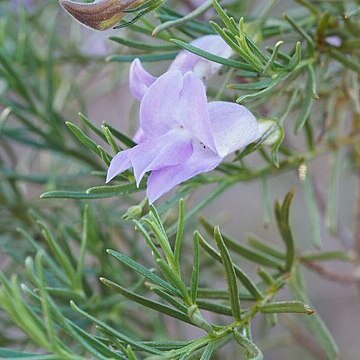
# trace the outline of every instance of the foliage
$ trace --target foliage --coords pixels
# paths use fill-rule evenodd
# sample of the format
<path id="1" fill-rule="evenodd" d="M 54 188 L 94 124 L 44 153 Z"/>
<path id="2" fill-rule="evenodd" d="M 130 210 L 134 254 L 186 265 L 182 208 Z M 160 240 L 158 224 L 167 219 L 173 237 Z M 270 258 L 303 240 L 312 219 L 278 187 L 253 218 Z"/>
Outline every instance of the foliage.
<path id="1" fill-rule="evenodd" d="M 358 281 L 355 271 L 343 276 L 323 268 L 323 263 L 334 260 L 346 262 L 355 270 L 360 244 L 357 227 L 352 251 L 328 249 L 320 224 L 324 216 L 328 233 L 341 237 L 338 215 L 339 181 L 344 161 L 354 174 L 359 172 L 360 149 L 359 144 L 360 114 L 359 85 L 359 1 L 295 1 L 291 10 L 280 16 L 277 1 L 257 2 L 256 9 L 245 1 L 206 1 L 198 7 L 187 1 L 182 6 L 151 0 L 136 9 L 133 21 L 119 23 L 126 28 L 109 37 L 118 53 L 103 58 L 79 51 L 83 38 L 78 27 L 71 31 L 62 24 L 73 24 L 63 13 L 57 21 L 58 8 L 55 2 L 13 9 L 9 4 L 1 4 L 0 91 L 0 247 L 4 261 L 0 278 L 0 357 L 36 359 L 208 359 L 236 353 L 247 359 L 263 359 L 262 340 L 252 332 L 256 322 L 265 319 L 271 337 L 278 323 L 288 330 L 298 344 L 314 358 L 338 359 L 339 351 L 331 333 L 312 304 L 304 280 L 304 269 L 310 269 L 331 280 L 354 284 Z M 142 197 L 146 179 L 137 187 L 132 173 L 128 171 L 117 177 L 116 185 L 104 185 L 105 172 L 112 158 L 119 150 L 134 146 L 133 140 L 105 121 L 100 127 L 85 115 L 92 96 L 86 89 L 94 74 L 105 68 L 104 78 L 111 90 L 120 65 L 138 58 L 145 62 L 160 62 L 173 59 L 183 49 L 223 65 L 219 78 L 209 82 L 208 93 L 212 99 L 234 101 L 246 105 L 261 119 L 271 119 L 274 123 L 260 138 L 223 163 L 213 172 L 190 179 L 155 207 Z M 237 183 L 258 181 L 262 184 L 264 215 L 255 221 L 276 224 L 281 246 L 256 236 L 232 238 L 205 217 L 202 210 L 226 191 L 232 192 Z M 307 209 L 312 242 L 303 246 L 295 227 L 297 219 L 291 211 L 295 190 L 283 190 L 284 200 L 275 202 L 273 217 L 269 179 L 291 171 L 297 173 Z M 213 55 L 190 44 L 192 40 L 206 34 L 218 34 L 229 44 L 235 54 L 229 59 Z M 312 174 L 313 163 L 325 155 L 332 159 L 326 200 L 322 202 Z M 196 203 L 186 199 L 202 187 L 208 190 Z M 40 200 L 26 194 L 32 185 L 42 193 Z M 35 173 L 33 164 L 42 156 L 41 173 Z M 266 142 L 275 133 L 279 135 L 270 147 Z M 13 336 L 8 328 L 20 329 Z M 191 10 L 182 15 L 189 3 Z"/>

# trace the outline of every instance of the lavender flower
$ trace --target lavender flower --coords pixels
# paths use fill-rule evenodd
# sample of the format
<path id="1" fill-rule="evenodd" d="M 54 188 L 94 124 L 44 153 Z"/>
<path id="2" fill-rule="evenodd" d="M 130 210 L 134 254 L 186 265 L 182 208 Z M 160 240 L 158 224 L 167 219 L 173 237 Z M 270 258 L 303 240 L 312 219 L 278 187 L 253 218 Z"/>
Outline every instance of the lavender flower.
<path id="1" fill-rule="evenodd" d="M 179 53 L 170 66 L 168 70 L 179 70 L 184 74 L 188 71 L 192 71 L 200 78 L 205 81 L 207 80 L 217 72 L 221 66 L 221 64 L 215 63 L 190 52 L 184 50 Z M 135 59 L 130 68 L 130 77 L 129 81 L 130 89 L 134 97 L 140 101 L 143 97 L 150 85 L 154 83 L 157 78 L 148 73 L 143 67 L 139 59 Z M 190 43 L 192 45 L 215 55 L 227 58 L 231 56 L 232 50 L 224 40 L 219 35 L 208 35 L 199 38 Z"/>
<path id="2" fill-rule="evenodd" d="M 133 167 L 137 185 L 139 185 L 145 173 L 151 171 L 147 184 L 147 194 L 150 204 L 177 185 L 201 173 L 210 171 L 217 167 L 226 155 L 247 145 L 257 139 L 260 135 L 256 119 L 249 110 L 242 106 L 237 104 L 219 101 L 207 103 L 205 86 L 195 73 L 189 72 L 183 73 L 177 69 L 167 72 L 158 78 L 148 89 L 142 99 L 140 109 L 140 126 L 143 132 L 143 136 L 140 142 L 135 147 L 120 152 L 113 158 L 108 171 L 106 183 L 116 176 L 129 168 Z"/>

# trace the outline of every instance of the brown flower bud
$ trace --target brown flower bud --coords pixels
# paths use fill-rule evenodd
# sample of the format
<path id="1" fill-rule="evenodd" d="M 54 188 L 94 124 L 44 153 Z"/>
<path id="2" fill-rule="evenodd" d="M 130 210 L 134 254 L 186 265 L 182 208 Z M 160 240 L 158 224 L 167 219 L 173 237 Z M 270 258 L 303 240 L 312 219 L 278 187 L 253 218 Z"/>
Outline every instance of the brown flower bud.
<path id="1" fill-rule="evenodd" d="M 70 14 L 74 18 L 82 24 L 93 29 L 100 30 L 105 30 L 115 25 L 124 15 L 123 11 L 134 7 L 144 2 L 144 0 L 96 0 L 91 3 L 81 3 L 70 0 L 59 0 L 60 3 L 64 10 Z"/>

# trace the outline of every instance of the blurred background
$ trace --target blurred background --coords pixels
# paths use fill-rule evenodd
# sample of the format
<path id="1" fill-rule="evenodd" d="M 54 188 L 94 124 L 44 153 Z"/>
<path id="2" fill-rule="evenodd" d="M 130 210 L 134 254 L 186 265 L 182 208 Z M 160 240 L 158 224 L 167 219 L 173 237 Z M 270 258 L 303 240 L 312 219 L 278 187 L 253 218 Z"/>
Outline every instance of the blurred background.
<path id="1" fill-rule="evenodd" d="M 21 278 L 21 265 L 28 250 L 20 238 L 17 228 L 33 228 L 31 211 L 42 215 L 51 223 L 64 224 L 59 226 L 80 228 L 79 209 L 83 208 L 77 201 L 61 199 L 39 199 L 42 193 L 54 190 L 79 190 L 103 183 L 103 174 L 97 174 L 94 170 L 105 171 L 104 166 L 77 141 L 64 123 L 70 121 L 82 127 L 77 113 L 83 113 L 98 128 L 104 122 L 132 137 L 137 126 L 138 103 L 132 97 L 128 88 L 129 63 L 106 60 L 113 54 L 133 54 L 133 50 L 108 39 L 113 35 L 125 37 L 129 29 L 112 30 L 100 32 L 85 28 L 65 14 L 55 0 L 0 1 L 0 268 L 7 274 L 18 273 Z M 282 199 L 289 188 L 297 188 L 291 216 L 295 242 L 300 252 L 311 248 L 312 229 L 304 188 L 297 171 L 290 171 L 259 181 L 238 184 L 204 209 L 204 216 L 234 238 L 245 241 L 252 234 L 274 244 L 281 244 L 271 208 L 276 199 Z M 353 280 L 354 264 L 334 261 L 325 263 L 324 268 L 309 268 L 304 272 L 311 302 L 331 331 L 340 349 L 340 360 L 358 360 L 360 351 L 359 333 L 360 313 L 359 288 Z M 352 250 L 354 246 L 358 184 L 358 178 L 354 173 L 345 150 L 336 155 L 324 155 L 315 160 L 311 167 L 318 203 L 327 203 L 330 191 L 336 204 L 331 213 L 320 206 L 320 234 L 326 250 Z M 299 317 L 284 316 L 276 331 L 268 332 L 263 325 L 264 319 L 258 319 L 253 334 L 268 359 L 313 359 L 316 348 L 307 352 L 302 347 L 312 348 L 312 334 L 299 331 L 298 322 L 306 321 Z M 133 205 L 143 197 L 141 193 L 137 198 L 129 197 L 121 204 L 112 200 L 95 200 L 93 204 L 99 228 L 119 220 L 128 206 Z M 6 314 L 0 314 L 0 345 L 11 348 L 28 348 L 26 337 L 19 329 L 9 326 Z M 169 7 L 182 11 L 188 11 L 203 1 L 186 0 L 167 3 Z M 190 338 L 196 334 L 186 329 L 174 330 L 174 325 L 169 319 L 168 329 L 177 339 Z M 302 135 L 295 137 L 290 130 L 286 140 L 293 148 L 303 150 L 305 141 Z M 208 191 L 206 187 L 188 197 L 186 205 L 190 208 L 204 197 Z M 146 69 L 158 76 L 168 67 L 166 62 L 145 64 Z M 280 16 L 282 12 L 293 7 L 294 2 L 281 0 L 273 12 Z M 237 359 L 234 348 L 226 347 L 218 356 L 228 359 Z M 248 5 L 249 13 L 255 14 L 266 2 L 258 0 Z M 253 274 L 256 270 L 256 265 L 239 258 L 242 268 Z M 128 247 L 117 233 L 115 243 L 121 248 Z M 285 300 L 290 294 L 284 290 L 280 295 Z M 107 245 L 94 245 L 100 252 Z M 251 155 L 249 161 L 258 162 L 256 156 Z M 277 104 L 266 104 L 265 109 Z M 115 229 L 106 229 L 110 234 Z"/>

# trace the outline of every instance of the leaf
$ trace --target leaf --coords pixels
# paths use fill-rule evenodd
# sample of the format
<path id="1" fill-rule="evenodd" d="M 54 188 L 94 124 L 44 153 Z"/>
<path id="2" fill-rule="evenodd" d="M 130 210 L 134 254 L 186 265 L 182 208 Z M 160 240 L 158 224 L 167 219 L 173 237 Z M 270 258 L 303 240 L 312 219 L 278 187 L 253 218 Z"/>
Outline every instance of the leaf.
<path id="1" fill-rule="evenodd" d="M 132 259 L 126 255 L 116 251 L 108 249 L 107 253 L 113 256 L 120 261 L 126 266 L 131 269 L 137 272 L 148 279 L 148 280 L 162 288 L 173 295 L 178 296 L 180 295 L 180 292 L 170 284 L 143 266 Z"/>
<path id="2" fill-rule="evenodd" d="M 241 319 L 240 300 L 239 296 L 238 291 L 237 281 L 234 267 L 230 255 L 222 238 L 219 227 L 217 225 L 214 229 L 214 237 L 218 248 L 219 248 L 228 286 L 230 302 L 233 315 L 236 321 L 240 321 Z"/>
<path id="3" fill-rule="evenodd" d="M 78 307 L 72 300 L 70 304 L 72 308 L 82 315 L 108 332 L 112 335 L 128 344 L 132 345 L 134 347 L 152 354 L 161 354 L 161 351 L 156 350 L 156 349 L 146 345 L 131 338 L 123 334 L 109 326 L 105 323 L 99 320 Z"/>
<path id="4" fill-rule="evenodd" d="M 113 36 L 109 37 L 109 41 L 110 40 L 125 46 L 132 48 L 148 51 L 172 51 L 177 50 L 177 47 L 173 45 L 165 45 L 153 44 L 145 42 L 128 39 L 116 36 Z"/>
<path id="5" fill-rule="evenodd" d="M 290 272 L 292 268 L 295 258 L 295 249 L 292 234 L 290 227 L 289 220 L 289 214 L 291 202 L 294 196 L 295 190 L 290 190 L 287 194 L 282 204 L 276 202 L 275 207 L 275 213 L 278 227 L 283 240 L 284 240 L 287 249 L 286 252 L 286 260 L 285 271 Z"/>
<path id="6" fill-rule="evenodd" d="M 199 243 L 200 235 L 198 231 L 195 231 L 193 237 L 193 265 L 191 279 L 190 295 L 193 303 L 196 303 L 197 297 L 199 278 L 199 267 L 200 263 L 199 254 Z"/>
<path id="7" fill-rule="evenodd" d="M 323 251 L 325 252 L 313 253 L 303 253 L 300 257 L 300 259 L 307 261 L 329 261 L 336 260 L 348 262 L 354 261 L 356 259 L 356 255 L 354 253 L 346 251 Z"/>
<path id="8" fill-rule="evenodd" d="M 43 199 L 59 198 L 76 199 L 82 199 L 86 200 L 95 199 L 100 199 L 119 196 L 119 194 L 115 192 L 105 193 L 99 193 L 89 194 L 84 192 L 76 191 L 63 191 L 60 190 L 56 191 L 51 191 L 41 194 L 40 198 Z"/>
<path id="9" fill-rule="evenodd" d="M 79 115 L 78 113 L 80 119 L 83 123 L 86 126 L 99 136 L 102 140 L 106 141 L 106 138 L 104 134 L 97 128 L 92 123 L 85 115 L 80 112 Z"/>
<path id="10" fill-rule="evenodd" d="M 173 285 L 178 291 L 181 295 L 182 298 L 186 305 L 191 305 L 192 303 L 191 298 L 187 289 L 184 283 L 179 275 L 162 259 L 156 259 L 156 261 L 161 270 L 166 277 Z"/>
<path id="11" fill-rule="evenodd" d="M 300 106 L 300 110 L 297 118 L 295 124 L 295 133 L 298 133 L 302 128 L 304 126 L 310 115 L 313 103 L 314 98 L 313 95 L 313 90 L 315 86 L 314 83 L 315 80 L 312 74 L 311 65 L 308 65 L 307 68 L 307 80 L 304 92 L 303 93 L 303 98 Z"/>
<path id="12" fill-rule="evenodd" d="M 274 302 L 260 306 L 259 308 L 261 313 L 267 314 L 276 313 L 302 313 L 310 315 L 314 313 L 314 311 L 311 307 L 304 303 L 300 301 L 284 301 L 280 302 Z"/>
<path id="13" fill-rule="evenodd" d="M 220 64 L 234 68 L 242 69 L 243 70 L 254 71 L 254 68 L 252 66 L 245 63 L 234 60 L 221 57 L 210 53 L 200 49 L 180 40 L 174 39 L 170 39 L 170 41 L 176 44 L 180 47 L 187 50 L 192 53 L 209 60 L 217 63 Z"/>
<path id="14" fill-rule="evenodd" d="M 14 350 L 4 348 L 0 348 L 0 358 L 5 359 L 11 359 L 16 360 L 20 359 L 29 360 L 58 360 L 58 355 L 52 354 L 35 354 L 26 352 L 22 352 Z"/>
<path id="15" fill-rule="evenodd" d="M 110 130 L 107 126 L 103 125 L 102 124 L 102 129 L 104 134 L 106 138 L 107 143 L 109 144 L 114 154 L 116 154 L 121 150 L 117 144 L 116 143 Z"/>
<path id="16" fill-rule="evenodd" d="M 103 194 L 107 196 L 108 196 L 113 193 L 113 196 L 118 196 L 133 193 L 138 192 L 144 189 L 145 188 L 144 184 L 141 184 L 138 188 L 135 183 L 126 183 L 128 184 L 112 185 L 106 185 L 93 187 L 86 190 L 86 194 L 92 195 L 95 194 L 99 194 L 97 195 Z"/>
<path id="17" fill-rule="evenodd" d="M 261 252 L 256 252 L 241 243 L 231 239 L 229 236 L 223 234 L 222 237 L 227 247 L 232 250 L 238 254 L 251 261 L 259 264 L 264 266 L 276 268 L 281 269 L 283 266 L 283 264 L 273 257 Z M 212 234 L 213 226 L 203 218 L 201 218 L 200 221 L 203 226 L 208 234 Z"/>
<path id="18" fill-rule="evenodd" d="M 306 167 L 306 172 L 305 177 L 303 180 L 303 184 L 305 199 L 309 216 L 311 232 L 311 238 L 314 246 L 318 248 L 322 248 L 322 243 L 320 225 L 321 224 L 319 210 L 317 205 L 313 182 L 310 165 L 309 163 L 303 165 Z"/>
<path id="19" fill-rule="evenodd" d="M 140 61 L 145 62 L 154 62 L 172 60 L 177 56 L 178 52 L 167 52 L 169 53 L 157 54 L 146 54 L 124 55 L 112 55 L 106 58 L 106 61 L 111 62 L 131 62 L 136 59 L 138 58 Z"/>
<path id="20" fill-rule="evenodd" d="M 180 258 L 181 246 L 183 239 L 185 223 L 185 212 L 184 199 L 180 199 L 178 207 L 178 221 L 176 235 L 175 241 L 174 252 L 175 261 L 178 271 L 180 267 Z"/>
<path id="21" fill-rule="evenodd" d="M 103 126 L 106 126 L 111 132 L 111 134 L 119 140 L 125 145 L 130 148 L 136 146 L 136 144 L 134 141 L 124 134 L 120 132 L 114 128 L 106 122 L 103 122 Z"/>
<path id="22" fill-rule="evenodd" d="M 200 360 L 210 360 L 213 353 L 215 349 L 215 344 L 214 342 L 210 342 L 205 348 L 205 349 L 202 354 L 200 358 Z"/>
<path id="23" fill-rule="evenodd" d="M 43 236 L 59 264 L 65 272 L 67 276 L 73 284 L 76 280 L 76 271 L 72 265 L 71 261 L 67 255 L 63 250 L 58 243 L 54 238 L 50 232 L 47 226 L 41 221 L 37 221 L 40 228 Z"/>
<path id="24" fill-rule="evenodd" d="M 338 222 L 338 206 L 340 191 L 340 179 L 342 172 L 343 163 L 342 158 L 342 154 L 340 150 L 337 150 L 331 158 L 329 181 L 327 194 L 326 205 L 326 210 L 325 223 L 328 230 L 333 234 L 337 234 Z"/>
<path id="25" fill-rule="evenodd" d="M 86 147 L 99 156 L 101 155 L 97 147 L 98 145 L 88 136 L 79 128 L 77 126 L 70 122 L 66 122 L 67 127 L 71 130 L 71 131 Z"/>
<path id="26" fill-rule="evenodd" d="M 272 243 L 271 246 L 265 243 L 265 241 L 261 240 L 258 239 L 253 236 L 249 236 L 247 239 L 247 243 L 252 247 L 274 257 L 282 260 L 285 259 L 285 255 L 281 249 L 276 248 Z"/>
<path id="27" fill-rule="evenodd" d="M 234 268 L 236 275 L 238 278 L 242 283 L 247 290 L 258 300 L 264 299 L 263 298 L 263 296 L 261 292 L 256 285 L 239 267 L 235 265 Z M 199 243 L 204 250 L 211 256 L 216 260 L 219 262 L 222 262 L 221 255 L 201 237 L 199 239 Z"/>
<path id="28" fill-rule="evenodd" d="M 260 349 L 250 340 L 244 336 L 240 334 L 240 332 L 236 329 L 235 328 L 233 334 L 236 341 L 245 351 L 247 355 L 246 358 L 250 360 L 261 360 L 263 359 L 263 355 Z"/>
<path id="29" fill-rule="evenodd" d="M 334 360 L 338 359 L 339 354 L 339 350 L 335 341 L 326 325 L 317 313 L 306 319 L 307 327 L 309 327 L 313 336 L 315 336 L 319 343 L 326 353 L 328 360 Z M 302 301 L 309 303 L 309 300 L 303 288 L 301 274 L 299 273 L 299 269 L 297 269 L 296 273 L 291 276 L 289 283 L 292 291 L 297 298 Z"/>
<path id="30" fill-rule="evenodd" d="M 161 32 L 170 28 L 175 27 L 186 26 L 187 23 L 193 19 L 200 16 L 201 15 L 209 9 L 212 5 L 212 0 L 208 0 L 196 8 L 195 9 L 184 16 L 180 17 L 180 18 L 168 21 L 156 26 L 152 33 L 153 37 L 157 35 Z"/>
<path id="31" fill-rule="evenodd" d="M 113 289 L 125 297 L 148 308 L 152 309 L 158 312 L 180 320 L 187 323 L 192 324 L 190 320 L 187 315 L 178 310 L 177 310 L 153 300 L 148 299 L 133 292 L 109 280 L 104 278 L 100 278 L 100 281 L 105 285 Z"/>

